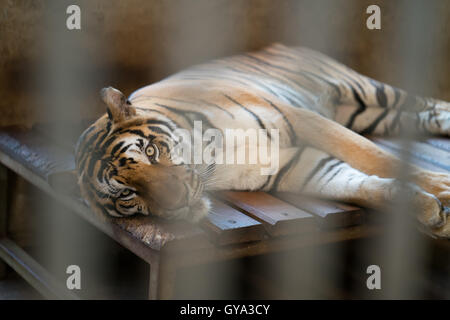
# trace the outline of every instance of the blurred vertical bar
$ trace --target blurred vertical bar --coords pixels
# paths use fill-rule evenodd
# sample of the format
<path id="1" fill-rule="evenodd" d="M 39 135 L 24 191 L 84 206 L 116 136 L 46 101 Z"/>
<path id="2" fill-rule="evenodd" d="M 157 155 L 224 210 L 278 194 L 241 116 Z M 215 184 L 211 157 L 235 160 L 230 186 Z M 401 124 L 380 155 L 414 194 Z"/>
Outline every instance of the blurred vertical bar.
<path id="1" fill-rule="evenodd" d="M 0 164 L 0 239 L 1 239 L 7 236 L 7 226 L 8 222 L 7 215 L 7 193 L 8 187 L 7 183 L 8 183 L 7 179 L 8 173 L 6 167 Z M 6 263 L 0 259 L 0 280 L 6 276 L 7 268 Z"/>
<path id="2" fill-rule="evenodd" d="M 248 43 L 248 11 L 250 5 L 244 1 L 235 1 L 231 2 L 222 0 L 215 1 L 203 0 L 164 1 L 164 9 L 165 20 L 170 25 L 163 29 L 167 30 L 167 34 L 162 36 L 165 41 L 160 45 L 164 46 L 165 73 L 173 73 L 194 64 L 203 62 L 216 57 L 230 55 L 236 52 L 245 50 Z M 181 292 L 188 292 L 193 289 L 189 287 L 192 283 L 196 283 L 205 290 L 203 294 L 209 298 L 240 295 L 241 285 L 235 281 L 228 281 L 241 272 L 239 263 L 231 263 L 218 266 L 201 269 L 205 271 L 194 280 L 181 278 L 177 279 L 177 285 Z M 219 273 L 216 268 L 221 268 Z"/>
<path id="3" fill-rule="evenodd" d="M 299 1 L 283 1 L 282 19 L 278 22 L 282 25 L 278 27 L 281 31 L 279 38 L 321 51 L 341 61 L 346 61 L 345 52 L 341 49 L 348 48 L 353 38 L 358 38 L 360 30 L 350 30 L 352 23 L 351 17 L 358 13 L 358 8 L 355 1 L 349 0 L 342 1 L 328 0 L 303 0 Z M 342 295 L 337 288 L 340 280 L 339 276 L 342 272 L 341 264 L 344 258 L 345 246 L 339 245 L 319 245 L 305 248 L 300 251 L 279 256 L 277 261 L 266 262 L 273 267 L 272 272 L 277 275 L 280 291 L 285 292 L 287 298 L 317 299 L 338 298 Z"/>
<path id="4" fill-rule="evenodd" d="M 95 50 L 97 56 L 89 56 L 86 44 L 89 30 L 87 26 L 90 9 L 93 2 L 89 1 L 75 1 L 81 10 L 81 30 L 69 30 L 66 25 L 66 21 L 71 14 L 65 11 L 74 1 L 47 1 L 44 7 L 45 32 L 39 36 L 43 43 L 44 53 L 43 63 L 36 68 L 35 86 L 39 89 L 44 101 L 41 119 L 46 119 L 50 128 L 50 135 L 58 141 L 65 141 L 70 145 L 79 133 L 83 105 L 89 102 L 87 98 L 91 95 L 92 90 L 97 90 L 95 86 L 95 80 L 98 76 L 96 62 L 101 58 L 102 50 Z M 86 280 L 91 276 L 90 272 L 97 272 L 100 267 L 100 261 L 105 260 L 101 249 L 98 245 L 90 228 L 86 228 L 86 223 L 72 213 L 60 212 L 65 209 L 50 201 L 40 203 L 40 211 L 45 213 L 40 223 L 44 231 L 45 245 L 41 254 L 49 268 L 55 274 L 65 283 L 66 269 L 70 265 L 78 265 L 81 269 L 81 290 L 91 286 Z M 91 292 L 81 291 L 89 297 Z M 97 43 L 101 43 L 101 39 L 96 39 Z"/>
<path id="5" fill-rule="evenodd" d="M 395 203 L 389 208 L 386 217 L 387 234 L 377 244 L 373 251 L 374 263 L 381 262 L 382 268 L 382 284 L 381 297 L 389 299 L 416 299 L 424 296 L 420 285 L 424 279 L 425 265 L 428 259 L 425 244 L 415 225 L 414 215 L 417 214 L 417 209 L 411 205 L 411 200 L 406 194 L 399 197 Z M 425 95 L 434 90 L 430 89 L 438 82 L 429 72 L 433 65 L 433 59 L 438 59 L 438 55 L 442 52 L 439 41 L 436 37 L 437 33 L 432 31 L 443 22 L 439 10 L 439 3 L 431 1 L 409 1 L 397 1 L 396 14 L 399 26 L 394 32 L 390 40 L 395 49 L 396 55 L 391 59 L 399 64 L 400 75 L 399 80 L 402 86 L 410 92 Z M 401 136 L 402 148 L 401 159 L 406 162 L 410 162 L 411 141 L 420 138 L 412 129 L 409 133 L 406 129 Z M 404 166 L 397 173 L 397 178 L 401 181 L 407 182 L 408 167 Z"/>

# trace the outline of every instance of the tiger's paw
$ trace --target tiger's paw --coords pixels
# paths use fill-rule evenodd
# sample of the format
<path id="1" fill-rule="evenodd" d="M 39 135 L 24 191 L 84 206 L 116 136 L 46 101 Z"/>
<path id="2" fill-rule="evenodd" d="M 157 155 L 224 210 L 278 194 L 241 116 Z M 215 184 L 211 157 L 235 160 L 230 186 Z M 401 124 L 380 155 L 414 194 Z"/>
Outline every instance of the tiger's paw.
<path id="1" fill-rule="evenodd" d="M 420 223 L 426 228 L 432 229 L 436 229 L 444 226 L 447 222 L 447 215 L 445 209 L 442 205 L 440 201 L 433 195 L 429 193 L 423 191 L 418 188 L 414 188 L 413 192 L 416 193 L 412 197 L 414 207 L 418 209 L 417 214 L 417 218 Z"/>
<path id="2" fill-rule="evenodd" d="M 422 170 L 413 174 L 413 182 L 422 188 L 423 190 L 436 196 L 443 205 L 450 207 L 450 174 Z"/>
<path id="3" fill-rule="evenodd" d="M 421 171 L 414 173 L 413 181 L 430 195 L 437 198 L 435 202 L 440 204 L 440 208 L 438 208 L 429 201 L 430 205 L 424 212 L 419 220 L 424 227 L 424 232 L 435 238 L 450 238 L 450 175 L 446 173 L 433 172 L 422 170 Z M 438 215 L 435 214 L 439 211 Z M 436 208 L 432 208 L 433 205 Z"/>
<path id="4" fill-rule="evenodd" d="M 450 239 L 450 219 L 448 218 L 450 214 L 450 208 L 444 208 L 444 212 L 447 217 L 446 222 L 443 226 L 435 228 L 431 228 L 430 231 L 433 237 L 439 238 Z"/>

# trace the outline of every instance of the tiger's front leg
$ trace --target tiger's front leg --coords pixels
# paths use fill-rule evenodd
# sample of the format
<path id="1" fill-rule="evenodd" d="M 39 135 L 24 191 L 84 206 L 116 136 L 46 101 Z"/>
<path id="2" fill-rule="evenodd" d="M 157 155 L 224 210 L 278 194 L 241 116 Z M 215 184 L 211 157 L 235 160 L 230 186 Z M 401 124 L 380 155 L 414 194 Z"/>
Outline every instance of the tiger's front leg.
<path id="1" fill-rule="evenodd" d="M 270 187 L 274 190 L 301 193 L 323 198 L 354 203 L 363 206 L 379 209 L 385 208 L 387 203 L 393 203 L 406 193 L 412 200 L 419 213 L 417 219 L 436 236 L 450 238 L 450 221 L 447 221 L 446 212 L 437 197 L 413 184 L 401 184 L 393 178 L 383 178 L 373 175 L 368 175 L 351 167 L 350 165 L 313 148 L 308 147 L 299 149 L 295 157 L 297 160 L 281 171 Z"/>

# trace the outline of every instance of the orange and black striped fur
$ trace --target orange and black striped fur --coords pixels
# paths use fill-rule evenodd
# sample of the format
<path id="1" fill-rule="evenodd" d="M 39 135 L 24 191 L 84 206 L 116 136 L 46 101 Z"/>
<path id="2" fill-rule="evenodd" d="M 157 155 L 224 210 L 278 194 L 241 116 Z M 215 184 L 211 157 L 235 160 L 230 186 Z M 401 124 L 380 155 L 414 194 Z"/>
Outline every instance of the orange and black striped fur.
<path id="1" fill-rule="evenodd" d="M 450 175 L 413 168 L 411 178 L 416 183 L 401 186 L 394 178 L 395 169 L 402 165 L 398 159 L 379 148 L 360 134 L 396 135 L 405 128 L 414 128 L 419 132 L 448 135 L 450 131 L 450 104 L 439 100 L 412 96 L 401 90 L 365 77 L 324 55 L 305 48 L 291 48 L 276 44 L 263 50 L 217 60 L 190 68 L 152 85 L 139 89 L 128 98 L 113 88 L 102 89 L 102 97 L 108 112 L 85 131 L 79 139 L 76 156 L 79 183 L 84 197 L 95 210 L 117 217 L 129 216 L 137 213 L 156 215 L 169 218 L 183 218 L 196 221 L 208 213 L 209 203 L 205 191 L 223 189 L 246 190 L 276 190 L 302 193 L 374 207 L 396 199 L 401 191 L 410 191 L 415 205 L 420 209 L 419 220 L 430 233 L 440 237 L 450 237 L 450 224 L 445 206 L 450 203 Z M 193 122 L 202 121 L 203 128 L 232 129 L 279 129 L 279 171 L 273 175 L 260 175 L 261 164 L 235 165 L 218 164 L 206 166 L 174 163 L 171 152 L 177 142 L 174 130 L 181 128 L 192 130 Z"/>

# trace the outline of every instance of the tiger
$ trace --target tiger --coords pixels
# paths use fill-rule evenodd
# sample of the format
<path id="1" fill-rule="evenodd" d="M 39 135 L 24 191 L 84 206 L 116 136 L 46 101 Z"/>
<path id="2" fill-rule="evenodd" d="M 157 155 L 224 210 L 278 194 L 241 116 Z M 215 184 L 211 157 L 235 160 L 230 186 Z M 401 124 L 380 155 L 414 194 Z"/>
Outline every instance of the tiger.
<path id="1" fill-rule="evenodd" d="M 128 217 L 138 214 L 155 216 L 165 219 L 182 219 L 195 223 L 202 220 L 211 210 L 210 193 L 219 190 L 289 192 L 356 204 L 364 207 L 377 209 L 407 194 L 418 212 L 415 218 L 420 226 L 433 237 L 450 238 L 449 206 L 450 202 L 450 175 L 423 169 L 410 164 L 407 182 L 398 180 L 396 173 L 407 164 L 367 139 L 366 135 L 397 135 L 407 132 L 448 136 L 450 132 L 450 103 L 436 99 L 420 97 L 362 75 L 324 54 L 305 47 L 290 47 L 276 43 L 260 50 L 217 59 L 185 69 L 158 82 L 138 89 L 128 97 L 113 87 L 102 88 L 100 95 L 106 106 L 106 113 L 85 130 L 79 138 L 75 151 L 77 179 L 82 196 L 96 213 L 117 218 Z M 222 132 L 229 129 L 265 129 L 267 141 L 274 139 L 269 129 L 278 131 L 278 170 L 273 174 L 261 175 L 262 163 L 244 164 L 194 164 L 181 161 L 172 151 L 181 141 L 175 130 L 183 129 L 193 133 L 196 120 L 203 124 L 203 132 L 211 127 Z M 248 147 L 248 142 L 244 141 L 229 152 Z"/>

